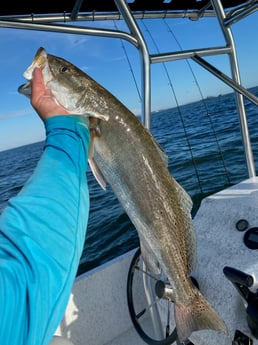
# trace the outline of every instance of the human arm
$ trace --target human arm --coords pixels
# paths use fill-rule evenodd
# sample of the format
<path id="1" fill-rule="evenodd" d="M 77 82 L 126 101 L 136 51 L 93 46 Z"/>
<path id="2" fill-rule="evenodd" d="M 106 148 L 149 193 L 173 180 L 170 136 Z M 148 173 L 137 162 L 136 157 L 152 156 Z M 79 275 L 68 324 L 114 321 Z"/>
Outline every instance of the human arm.
<path id="1" fill-rule="evenodd" d="M 5 345 L 9 344 L 38 345 L 48 344 L 63 315 L 77 270 L 84 242 L 89 210 L 89 199 L 86 175 L 89 140 L 88 121 L 79 116 L 52 116 L 48 116 L 41 107 L 41 118 L 45 121 L 46 133 L 46 142 L 43 154 L 32 176 L 17 196 L 10 200 L 0 219 L 0 326 L 0 344 Z M 37 108 L 37 103 L 34 99 L 33 104 Z"/>

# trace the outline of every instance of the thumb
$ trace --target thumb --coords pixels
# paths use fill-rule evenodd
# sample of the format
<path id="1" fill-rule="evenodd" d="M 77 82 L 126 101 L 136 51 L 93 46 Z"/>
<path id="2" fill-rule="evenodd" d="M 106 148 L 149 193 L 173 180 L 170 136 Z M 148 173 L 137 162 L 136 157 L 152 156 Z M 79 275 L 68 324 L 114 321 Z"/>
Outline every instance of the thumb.
<path id="1" fill-rule="evenodd" d="M 38 100 L 42 95 L 46 94 L 46 88 L 45 86 L 42 72 L 40 68 L 37 67 L 34 69 L 32 82 L 31 89 L 31 101 L 32 105 L 36 104 Z"/>

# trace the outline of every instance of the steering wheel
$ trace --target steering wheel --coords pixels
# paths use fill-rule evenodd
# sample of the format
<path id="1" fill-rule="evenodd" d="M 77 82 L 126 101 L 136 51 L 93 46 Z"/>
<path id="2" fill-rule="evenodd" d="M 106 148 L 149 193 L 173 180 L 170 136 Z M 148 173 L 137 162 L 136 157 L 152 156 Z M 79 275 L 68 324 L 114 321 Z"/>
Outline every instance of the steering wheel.
<path id="1" fill-rule="evenodd" d="M 158 275 L 148 272 L 141 255 L 141 251 L 140 248 L 136 250 L 129 268 L 127 283 L 127 299 L 130 317 L 135 328 L 140 337 L 149 345 L 167 345 L 175 343 L 177 340 L 177 334 L 175 326 L 174 314 L 173 289 L 162 272 Z M 144 296 L 144 302 L 142 302 L 142 296 Z"/>

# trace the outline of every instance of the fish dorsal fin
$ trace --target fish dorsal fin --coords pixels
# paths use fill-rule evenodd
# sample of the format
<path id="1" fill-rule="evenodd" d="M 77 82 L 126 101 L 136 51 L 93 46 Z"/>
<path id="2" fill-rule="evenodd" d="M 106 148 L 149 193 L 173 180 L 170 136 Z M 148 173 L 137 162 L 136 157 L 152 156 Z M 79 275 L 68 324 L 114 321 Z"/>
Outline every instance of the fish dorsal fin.
<path id="1" fill-rule="evenodd" d="M 153 136 L 151 135 L 152 140 L 157 150 L 159 155 L 166 166 L 168 166 L 168 157 L 166 153 L 159 143 L 155 140 Z"/>
<path id="2" fill-rule="evenodd" d="M 175 186 L 177 191 L 180 198 L 181 204 L 184 206 L 187 211 L 187 212 L 191 213 L 192 208 L 193 204 L 192 200 L 190 196 L 180 184 L 174 179 Z"/>
<path id="3" fill-rule="evenodd" d="M 188 272 L 189 274 L 194 270 L 196 262 L 196 245 L 195 232 L 192 220 L 191 213 L 192 208 L 193 204 L 192 200 L 190 196 L 179 183 L 175 180 L 174 180 L 182 211 L 183 211 L 183 226 L 186 233 L 185 240 L 186 249 L 187 253 L 187 262 Z"/>
<path id="4" fill-rule="evenodd" d="M 167 168 L 168 166 L 168 157 L 166 153 L 160 145 L 156 142 L 156 144 L 157 150 L 161 158 L 166 166 Z"/>

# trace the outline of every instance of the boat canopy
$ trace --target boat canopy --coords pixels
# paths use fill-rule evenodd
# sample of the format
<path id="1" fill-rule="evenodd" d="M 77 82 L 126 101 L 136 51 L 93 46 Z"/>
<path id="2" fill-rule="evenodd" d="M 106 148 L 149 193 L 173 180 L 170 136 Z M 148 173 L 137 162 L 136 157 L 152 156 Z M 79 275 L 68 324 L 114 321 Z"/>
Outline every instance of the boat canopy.
<path id="1" fill-rule="evenodd" d="M 78 13 L 111 13 L 118 11 L 116 4 L 113 0 L 89 0 L 85 1 L 81 0 L 62 0 L 64 1 L 56 0 L 50 0 L 38 1 L 30 0 L 24 1 L 18 0 L 14 0 L 9 2 L 1 2 L 0 11 L 1 16 L 10 16 L 35 14 L 40 15 L 49 14 Z M 206 9 L 207 10 L 213 10 L 213 6 L 209 0 L 133 0 L 135 1 L 129 0 L 128 4 L 132 12 L 145 12 L 152 11 L 156 12 L 181 11 L 190 11 Z M 225 9 L 235 7 L 249 2 L 238 0 L 223 0 L 222 4 Z"/>

